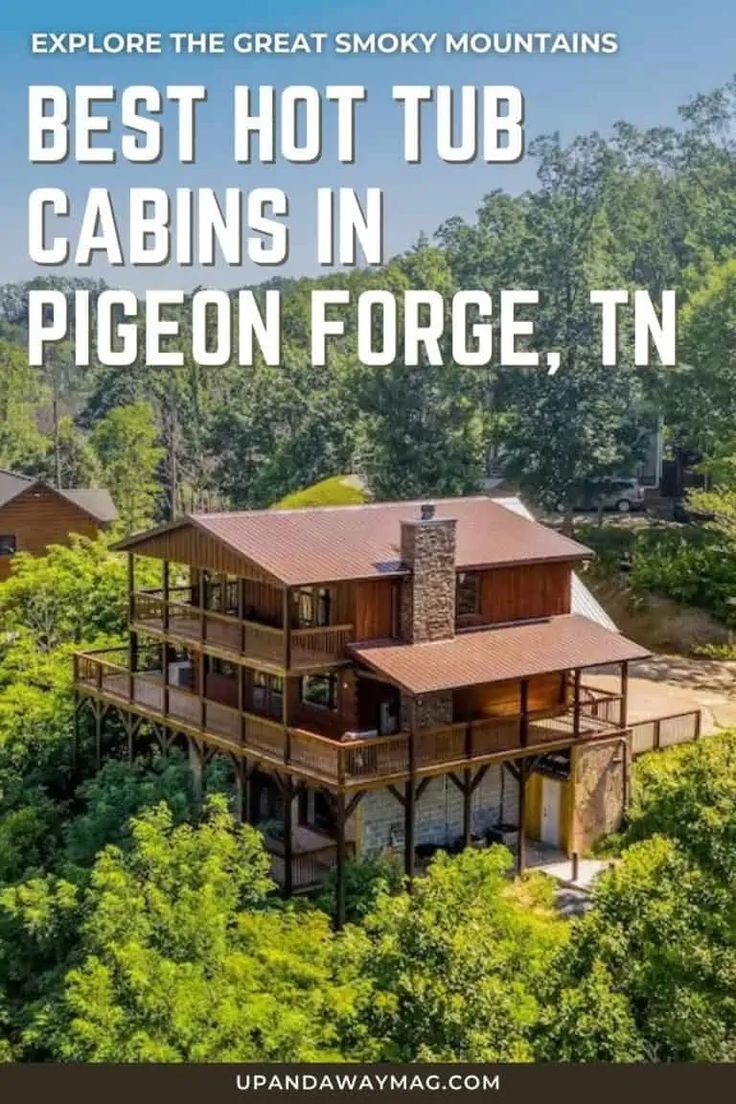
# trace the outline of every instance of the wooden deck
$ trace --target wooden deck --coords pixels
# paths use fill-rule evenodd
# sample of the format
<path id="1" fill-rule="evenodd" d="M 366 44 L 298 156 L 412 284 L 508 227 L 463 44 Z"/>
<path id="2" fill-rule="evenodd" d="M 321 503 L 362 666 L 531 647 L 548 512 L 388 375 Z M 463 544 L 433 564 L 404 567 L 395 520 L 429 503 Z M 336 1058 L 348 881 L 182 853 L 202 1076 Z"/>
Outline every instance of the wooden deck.
<path id="1" fill-rule="evenodd" d="M 159 592 L 134 592 L 131 597 L 131 628 L 147 635 L 188 644 L 236 662 L 249 660 L 280 674 L 298 672 L 346 663 L 345 647 L 353 638 L 353 626 L 348 624 L 288 629 L 273 626 L 202 608 L 188 601 L 176 600 L 166 601 Z"/>
<path id="2" fill-rule="evenodd" d="M 388 736 L 360 737 L 346 733 L 337 739 L 307 729 L 289 726 L 252 712 L 241 712 L 223 703 L 207 699 L 183 687 L 167 684 L 160 670 L 132 672 L 127 667 L 127 654 L 120 649 L 75 656 L 75 687 L 78 693 L 111 704 L 165 726 L 203 739 L 220 748 L 317 783 L 340 789 L 364 789 L 399 782 L 411 776 L 410 739 L 406 731 Z M 522 716 L 491 717 L 418 731 L 413 770 L 418 778 L 460 770 L 502 760 L 541 754 L 579 742 L 608 737 L 622 731 L 619 720 L 620 697 L 604 692 L 590 691 L 583 695 L 578 722 L 569 708 L 552 715 L 529 714 L 524 725 Z"/>

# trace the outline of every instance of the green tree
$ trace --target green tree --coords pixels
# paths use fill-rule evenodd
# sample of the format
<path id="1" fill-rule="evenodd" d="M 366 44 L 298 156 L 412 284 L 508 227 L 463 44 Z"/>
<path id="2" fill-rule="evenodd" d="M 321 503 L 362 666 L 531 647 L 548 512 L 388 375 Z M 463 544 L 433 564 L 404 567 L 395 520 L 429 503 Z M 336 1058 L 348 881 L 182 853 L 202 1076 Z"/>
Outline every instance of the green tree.
<path id="1" fill-rule="evenodd" d="M 387 1061 L 527 1061 L 533 1059 L 533 1032 L 540 1014 L 543 988 L 553 954 L 564 938 L 563 922 L 555 919 L 551 909 L 552 884 L 540 876 L 516 885 L 507 879 L 512 860 L 505 848 L 495 847 L 485 851 L 468 850 L 454 859 L 440 853 L 424 877 L 416 881 L 413 894 L 380 897 L 373 913 L 365 917 L 365 931 L 349 931 L 346 938 L 359 974 L 368 982 L 355 1030 L 356 1046 L 369 1059 Z"/>
<path id="2" fill-rule="evenodd" d="M 46 447 L 46 440 L 38 427 L 35 415 L 36 405 L 42 397 L 42 386 L 36 373 L 29 367 L 21 349 L 7 341 L 0 339 L 0 468 L 22 470 L 32 470 L 40 460 Z"/>
<path id="3" fill-rule="evenodd" d="M 692 863 L 674 841 L 657 836 L 632 846 L 613 870 L 598 879 L 593 895 L 593 907 L 575 927 L 568 949 L 554 968 L 560 983 L 551 1000 L 552 1010 L 545 1044 L 551 1057 L 558 1052 L 572 1061 L 588 1060 L 593 1056 L 636 1060 L 641 1054 L 654 1061 L 733 1061 L 736 1056 L 736 1002 L 733 995 L 736 978 L 736 950 L 733 937 L 733 895 L 710 874 Z M 604 1021 L 569 1014 L 571 1009 L 584 1010 L 586 992 L 591 998 L 603 988 Z"/>
<path id="4" fill-rule="evenodd" d="M 681 365 L 666 392 L 667 418 L 677 442 L 699 452 L 707 458 L 717 454 L 724 442 L 733 442 L 736 417 L 736 259 L 731 259 L 710 269 L 702 285 L 680 311 L 678 353 Z"/>
<path id="5" fill-rule="evenodd" d="M 125 534 L 150 525 L 154 515 L 158 490 L 155 474 L 164 452 L 157 443 L 157 433 L 150 404 L 137 402 L 127 406 L 114 408 L 96 425 L 92 435 L 92 442 L 102 468 L 102 479 L 110 491 L 119 511 L 121 528 Z"/>
<path id="6" fill-rule="evenodd" d="M 350 988 L 333 977 L 332 936 L 326 915 L 319 912 L 269 911 L 262 908 L 271 884 L 261 838 L 250 826 L 235 830 L 219 799 L 199 826 L 175 825 L 165 805 L 144 813 L 133 825 L 133 846 L 126 853 L 109 846 L 100 855 L 93 870 L 81 940 L 79 965 L 68 973 L 52 1043 L 53 1054 L 63 1059 L 96 1061 L 308 1061 L 338 1058 L 337 1026 L 350 1007 Z"/>

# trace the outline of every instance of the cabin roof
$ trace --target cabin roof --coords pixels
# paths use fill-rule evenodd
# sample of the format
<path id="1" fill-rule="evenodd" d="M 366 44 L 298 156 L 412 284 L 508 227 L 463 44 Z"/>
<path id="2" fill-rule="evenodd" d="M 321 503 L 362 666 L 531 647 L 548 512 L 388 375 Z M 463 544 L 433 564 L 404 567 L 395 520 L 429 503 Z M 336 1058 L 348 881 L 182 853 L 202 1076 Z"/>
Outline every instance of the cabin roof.
<path id="1" fill-rule="evenodd" d="M 287 585 L 303 585 L 406 574 L 406 568 L 400 559 L 401 521 L 420 520 L 420 500 L 350 506 L 215 513 L 193 513 L 167 526 L 130 537 L 116 547 L 146 554 L 146 542 L 156 536 L 156 548 L 160 548 L 160 535 L 185 526 L 193 526 Z M 456 567 L 461 570 L 540 562 L 579 560 L 593 555 L 586 547 L 482 495 L 462 498 L 433 499 L 437 518 L 454 518 L 457 523 Z"/>
<path id="2" fill-rule="evenodd" d="M 74 504 L 81 510 L 101 523 L 113 522 L 118 515 L 109 491 L 101 488 L 56 488 L 39 479 L 0 468 L 0 509 L 33 487 L 46 489 Z"/>
<path id="3" fill-rule="evenodd" d="M 651 653 L 630 640 L 580 615 L 568 614 L 550 618 L 463 632 L 445 640 L 415 644 L 379 641 L 348 645 L 353 657 L 385 678 L 415 695 L 594 666 L 644 658 Z"/>

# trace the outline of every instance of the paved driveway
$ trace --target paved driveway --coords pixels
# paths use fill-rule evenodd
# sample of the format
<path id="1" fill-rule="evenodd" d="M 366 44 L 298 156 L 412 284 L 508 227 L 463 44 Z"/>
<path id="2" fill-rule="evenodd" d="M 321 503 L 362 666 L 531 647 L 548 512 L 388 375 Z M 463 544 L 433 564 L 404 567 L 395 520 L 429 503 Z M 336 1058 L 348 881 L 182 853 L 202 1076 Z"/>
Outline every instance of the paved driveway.
<path id="1" fill-rule="evenodd" d="M 736 727 L 736 662 L 691 658 L 674 655 L 655 655 L 630 666 L 628 714 L 631 723 L 701 708 L 703 716 L 703 732 L 708 733 L 724 727 Z M 619 690 L 618 674 L 595 674 L 590 672 L 585 675 L 585 682 L 603 689 Z"/>

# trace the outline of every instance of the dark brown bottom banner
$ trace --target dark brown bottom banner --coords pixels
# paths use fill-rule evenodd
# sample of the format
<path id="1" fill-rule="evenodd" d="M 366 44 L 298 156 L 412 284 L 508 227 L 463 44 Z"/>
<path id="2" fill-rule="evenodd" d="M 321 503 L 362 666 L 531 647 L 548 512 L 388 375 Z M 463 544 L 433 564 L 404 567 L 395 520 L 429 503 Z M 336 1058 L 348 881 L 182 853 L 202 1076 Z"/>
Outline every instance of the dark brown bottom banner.
<path id="1" fill-rule="evenodd" d="M 356 1097 L 371 1100 L 446 1098 L 459 1101 L 494 1100 L 535 1104 L 548 1099 L 589 1104 L 651 1102 L 665 1094 L 673 1100 L 736 1100 L 736 1066 L 728 1065 L 445 1065 L 35 1065 L 0 1065 L 0 1102 L 49 1102 L 57 1100 L 99 1104 L 144 1104 L 167 1101 L 192 1102 L 305 1100 L 355 1103 Z"/>

